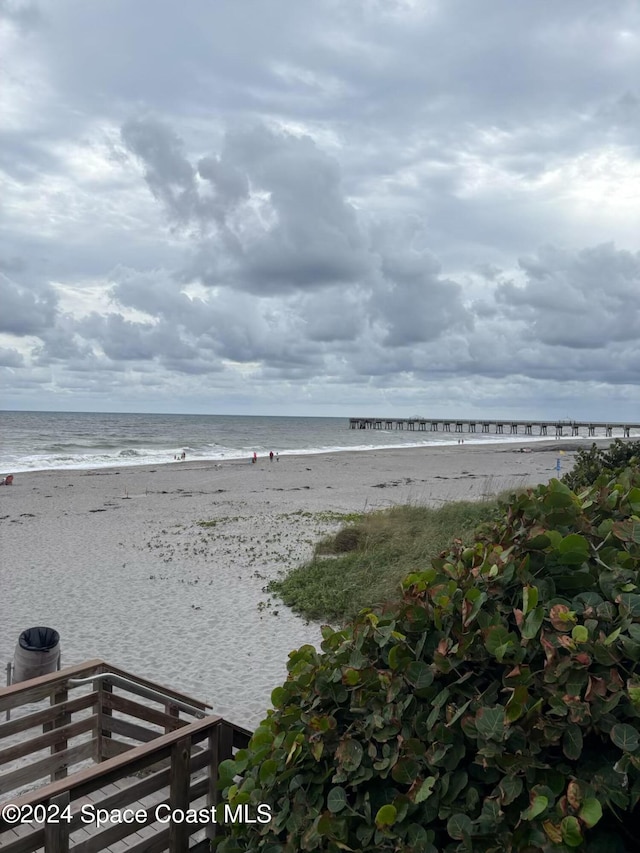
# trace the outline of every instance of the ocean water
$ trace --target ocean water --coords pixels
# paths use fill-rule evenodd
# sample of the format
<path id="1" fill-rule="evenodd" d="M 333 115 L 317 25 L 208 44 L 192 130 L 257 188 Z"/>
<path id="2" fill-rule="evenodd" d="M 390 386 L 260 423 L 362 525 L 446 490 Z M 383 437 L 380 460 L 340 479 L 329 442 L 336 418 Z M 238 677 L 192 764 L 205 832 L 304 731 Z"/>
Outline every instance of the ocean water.
<path id="1" fill-rule="evenodd" d="M 455 433 L 396 430 L 350 429 L 348 418 L 281 417 L 210 415 L 26 412 L 0 412 L 0 475 L 32 470 L 57 469 L 80 469 L 170 463 L 184 451 L 188 460 L 226 460 L 250 458 L 255 451 L 260 457 L 272 451 L 281 455 L 366 450 L 385 448 L 456 444 L 461 436 Z M 471 444 L 518 441 L 536 442 L 540 437 L 464 433 L 464 442 Z"/>

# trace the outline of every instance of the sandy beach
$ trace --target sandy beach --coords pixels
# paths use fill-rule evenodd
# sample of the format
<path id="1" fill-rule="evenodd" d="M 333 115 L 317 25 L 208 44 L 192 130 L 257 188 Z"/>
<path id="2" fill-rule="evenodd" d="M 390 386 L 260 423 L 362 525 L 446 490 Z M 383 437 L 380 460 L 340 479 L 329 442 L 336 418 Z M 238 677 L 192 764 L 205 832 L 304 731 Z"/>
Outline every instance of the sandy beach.
<path id="1" fill-rule="evenodd" d="M 546 482 L 553 477 L 560 447 L 563 472 L 570 468 L 577 442 L 530 443 L 531 452 L 521 453 L 514 444 L 466 445 L 283 457 L 278 461 L 208 463 L 187 461 L 153 467 L 30 472 L 16 476 L 13 486 L 0 489 L 0 516 L 3 558 L 0 562 L 0 667 L 11 661 L 18 636 L 27 627 L 46 624 L 60 631 L 64 666 L 97 657 L 205 700 L 219 713 L 237 723 L 253 728 L 265 714 L 272 689 L 285 679 L 287 653 L 305 643 L 319 644 L 320 625 L 305 622 L 264 591 L 267 581 L 309 557 L 318 538 L 340 525 L 336 514 L 365 511 L 406 503 L 438 505 L 449 500 L 479 498 L 506 489 Z"/>

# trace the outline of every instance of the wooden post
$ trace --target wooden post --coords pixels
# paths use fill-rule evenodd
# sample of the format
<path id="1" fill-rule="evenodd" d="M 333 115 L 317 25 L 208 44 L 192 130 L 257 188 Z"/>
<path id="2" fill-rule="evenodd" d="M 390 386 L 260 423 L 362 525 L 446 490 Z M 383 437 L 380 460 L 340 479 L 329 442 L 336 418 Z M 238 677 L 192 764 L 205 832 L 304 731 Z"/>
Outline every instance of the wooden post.
<path id="1" fill-rule="evenodd" d="M 113 685 L 107 681 L 101 679 L 99 683 L 98 722 L 97 734 L 98 740 L 98 747 L 97 752 L 99 756 L 98 761 L 103 761 L 110 756 L 105 754 L 105 747 L 104 738 L 112 738 L 111 730 L 103 730 L 103 721 L 105 717 L 111 717 L 113 713 L 111 708 L 105 707 L 104 700 L 105 694 L 113 694 Z"/>
<path id="2" fill-rule="evenodd" d="M 43 724 L 43 733 L 68 725 L 71 721 L 71 713 L 64 711 L 56 716 L 52 722 Z M 53 706 L 68 702 L 68 691 L 66 687 L 54 689 L 50 696 L 50 705 Z M 66 765 L 50 773 L 50 781 L 53 782 L 67 777 L 68 773 Z M 50 749 L 51 755 L 66 751 L 68 746 L 67 740 L 64 740 L 52 745 Z"/>
<path id="3" fill-rule="evenodd" d="M 44 825 L 44 834 L 45 844 L 44 848 L 47 853 L 69 853 L 69 822 L 61 817 L 58 822 L 46 821 Z M 69 791 L 65 791 L 57 796 L 52 798 L 47 805 L 58 806 L 60 815 L 64 809 L 70 805 L 70 795 Z"/>
<path id="4" fill-rule="evenodd" d="M 179 719 L 179 708 L 173 704 L 168 701 L 165 705 L 165 710 L 168 715 Z M 174 730 L 174 729 L 167 726 L 165 728 L 165 734 L 166 734 Z"/>
<path id="5" fill-rule="evenodd" d="M 218 771 L 219 765 L 222 761 L 233 757 L 233 729 L 227 724 L 222 722 L 209 734 L 208 743 L 211 753 L 211 761 L 209 767 L 207 798 L 207 804 L 209 808 L 216 807 L 216 821 L 207 825 L 206 836 L 210 841 L 222 833 L 224 816 L 221 812 L 222 794 L 218 786 L 219 776 Z"/>
<path id="6" fill-rule="evenodd" d="M 186 811 L 189 806 L 191 737 L 187 736 L 176 742 L 171 749 L 170 787 L 169 798 L 169 804 L 172 812 L 177 809 Z M 189 842 L 189 825 L 183 821 L 179 823 L 172 820 L 169 827 L 169 853 L 183 853 L 188 850 Z"/>
<path id="7" fill-rule="evenodd" d="M 8 687 L 11 686 L 12 676 L 12 663 L 13 662 L 9 661 L 6 666 L 6 683 Z M 10 709 L 7 709 L 6 714 L 6 721 L 10 721 Z"/>
<path id="8" fill-rule="evenodd" d="M 216 729 L 209 733 L 208 740 L 208 746 L 211 756 L 208 771 L 207 808 L 211 810 L 216 809 L 216 812 L 220 797 L 220 793 L 217 786 L 218 780 L 218 767 L 219 763 L 218 750 L 218 743 L 219 725 Z M 205 835 L 210 842 L 216 837 L 218 815 L 216 814 L 216 818 L 206 825 Z"/>

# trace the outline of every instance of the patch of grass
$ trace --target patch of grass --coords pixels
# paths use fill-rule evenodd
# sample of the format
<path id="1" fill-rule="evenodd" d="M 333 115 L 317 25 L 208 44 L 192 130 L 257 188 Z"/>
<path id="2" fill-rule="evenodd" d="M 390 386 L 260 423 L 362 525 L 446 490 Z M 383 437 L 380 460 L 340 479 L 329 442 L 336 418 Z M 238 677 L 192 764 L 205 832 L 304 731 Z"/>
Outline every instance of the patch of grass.
<path id="1" fill-rule="evenodd" d="M 431 559 L 445 549 L 456 539 L 469 540 L 476 528 L 496 515 L 498 504 L 496 499 L 479 502 L 450 502 L 437 509 L 419 506 L 400 506 L 359 516 L 356 522 L 345 525 L 335 534 L 325 538 L 316 546 L 314 558 L 309 563 L 294 569 L 283 579 L 271 581 L 267 590 L 276 594 L 293 609 L 308 618 L 339 623 L 352 619 L 361 609 L 400 598 L 400 582 L 408 573 L 421 570 L 428 566 Z"/>
<path id="2" fill-rule="evenodd" d="M 321 522 L 339 522 L 346 523 L 358 521 L 362 519 L 363 513 L 343 512 L 328 510 L 313 512 L 305 510 L 299 510 L 281 514 L 277 517 L 285 519 L 288 518 L 306 518 L 315 520 Z"/>
<path id="3" fill-rule="evenodd" d="M 211 528 L 221 524 L 227 523 L 239 520 L 240 516 L 231 516 L 214 519 L 208 520 L 199 520 L 195 523 L 199 526 L 205 528 Z"/>

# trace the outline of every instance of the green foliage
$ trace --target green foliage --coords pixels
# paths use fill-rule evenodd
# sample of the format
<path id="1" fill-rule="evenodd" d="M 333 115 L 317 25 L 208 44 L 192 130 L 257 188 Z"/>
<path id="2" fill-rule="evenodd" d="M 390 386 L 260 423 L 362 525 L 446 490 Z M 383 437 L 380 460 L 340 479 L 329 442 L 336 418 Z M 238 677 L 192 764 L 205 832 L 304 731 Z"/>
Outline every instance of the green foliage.
<path id="1" fill-rule="evenodd" d="M 268 590 L 280 596 L 285 603 L 308 618 L 329 620 L 336 623 L 355 617 L 362 609 L 400 598 L 402 580 L 408 573 L 429 562 L 456 538 L 471 538 L 478 525 L 496 515 L 498 504 L 494 501 L 470 502 L 451 502 L 437 509 L 419 506 L 399 506 L 361 516 L 317 545 L 315 559 L 308 564 L 294 569 L 282 580 L 271 581 Z"/>
<path id="2" fill-rule="evenodd" d="M 640 441 L 629 441 L 625 442 L 617 438 L 608 448 L 603 449 L 598 447 L 595 442 L 588 450 L 578 450 L 574 467 L 562 479 L 571 489 L 576 490 L 592 485 L 600 476 L 604 475 L 609 478 L 615 476 L 628 466 L 637 468 L 640 464 Z"/>
<path id="3" fill-rule="evenodd" d="M 640 522 L 640 472 L 628 470 L 608 484 L 599 483 L 578 496 L 559 480 L 511 499 L 499 521 L 487 524 L 470 548 L 460 543 L 405 579 L 402 601 L 385 610 L 365 611 L 344 630 L 323 629 L 322 653 L 307 645 L 289 655 L 287 682 L 272 693 L 273 708 L 255 733 L 250 745 L 221 768 L 221 784 L 231 805 L 269 803 L 273 817 L 270 825 L 233 825 L 218 853 L 297 853 L 301 851 L 394 851 L 398 853 L 531 853 L 552 851 L 599 853 L 636 850 L 640 829 Z"/>

